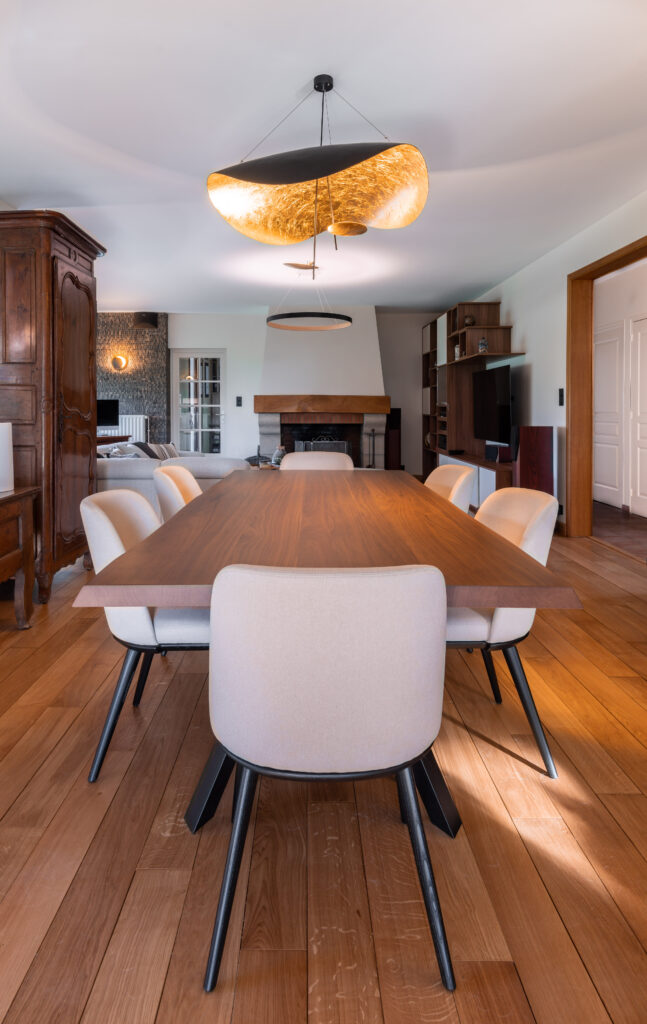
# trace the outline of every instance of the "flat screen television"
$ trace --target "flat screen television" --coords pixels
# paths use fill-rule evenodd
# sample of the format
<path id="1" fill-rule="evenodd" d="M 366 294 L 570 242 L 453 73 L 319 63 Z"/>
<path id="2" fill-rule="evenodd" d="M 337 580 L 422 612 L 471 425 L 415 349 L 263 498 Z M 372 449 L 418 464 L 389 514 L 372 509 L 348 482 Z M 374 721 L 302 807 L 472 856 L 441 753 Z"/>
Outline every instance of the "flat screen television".
<path id="1" fill-rule="evenodd" d="M 119 427 L 119 400 L 113 399 L 97 399 L 97 427 Z"/>
<path id="2" fill-rule="evenodd" d="M 473 373 L 473 414 L 475 438 L 507 445 L 511 444 L 511 398 L 510 365 L 505 365 Z"/>

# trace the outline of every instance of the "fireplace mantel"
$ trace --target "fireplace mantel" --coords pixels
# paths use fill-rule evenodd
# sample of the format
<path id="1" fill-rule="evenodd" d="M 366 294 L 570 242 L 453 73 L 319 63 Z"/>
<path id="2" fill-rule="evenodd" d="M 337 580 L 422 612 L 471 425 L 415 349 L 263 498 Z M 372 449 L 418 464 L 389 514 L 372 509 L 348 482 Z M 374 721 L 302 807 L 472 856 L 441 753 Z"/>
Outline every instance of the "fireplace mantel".
<path id="1" fill-rule="evenodd" d="M 254 395 L 254 412 L 260 414 L 275 413 L 340 413 L 385 414 L 390 412 L 390 397 L 382 395 Z"/>

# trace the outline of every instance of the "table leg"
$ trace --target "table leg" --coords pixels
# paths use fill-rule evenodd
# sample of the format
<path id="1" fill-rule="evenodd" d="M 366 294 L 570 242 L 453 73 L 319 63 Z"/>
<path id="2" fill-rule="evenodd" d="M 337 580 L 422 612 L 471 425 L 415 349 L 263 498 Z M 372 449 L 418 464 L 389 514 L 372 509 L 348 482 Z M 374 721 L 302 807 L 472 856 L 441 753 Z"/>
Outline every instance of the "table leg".
<path id="1" fill-rule="evenodd" d="M 216 741 L 208 759 L 185 815 L 185 822 L 193 834 L 214 815 L 234 766 L 234 762 L 220 744 Z"/>
<path id="2" fill-rule="evenodd" d="M 457 835 L 462 823 L 460 816 L 433 753 L 429 749 L 413 767 L 414 777 L 418 791 L 432 824 L 453 838 Z"/>
<path id="3" fill-rule="evenodd" d="M 33 521 L 32 500 L 23 502 L 20 523 L 21 545 L 23 557 L 22 567 L 15 573 L 14 598 L 14 610 L 19 630 L 30 628 L 30 621 L 33 611 L 34 563 Z"/>

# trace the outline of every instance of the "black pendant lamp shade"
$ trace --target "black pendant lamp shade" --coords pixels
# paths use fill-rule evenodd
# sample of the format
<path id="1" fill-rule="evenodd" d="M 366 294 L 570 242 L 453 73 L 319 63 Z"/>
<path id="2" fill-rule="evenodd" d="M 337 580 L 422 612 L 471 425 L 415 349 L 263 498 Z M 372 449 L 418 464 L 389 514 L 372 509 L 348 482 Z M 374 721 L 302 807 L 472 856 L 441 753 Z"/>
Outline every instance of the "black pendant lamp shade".
<path id="1" fill-rule="evenodd" d="M 316 76 L 314 89 L 322 94 L 321 143 L 318 147 L 305 148 L 242 162 L 210 174 L 207 181 L 209 197 L 213 205 L 230 225 L 247 236 L 269 244 L 281 245 L 301 242 L 326 230 L 339 235 L 362 234 L 369 227 L 388 229 L 403 227 L 414 221 L 425 205 L 428 191 L 427 166 L 419 150 L 410 144 L 384 142 L 323 145 L 323 114 L 324 94 L 332 89 L 332 77 Z"/>

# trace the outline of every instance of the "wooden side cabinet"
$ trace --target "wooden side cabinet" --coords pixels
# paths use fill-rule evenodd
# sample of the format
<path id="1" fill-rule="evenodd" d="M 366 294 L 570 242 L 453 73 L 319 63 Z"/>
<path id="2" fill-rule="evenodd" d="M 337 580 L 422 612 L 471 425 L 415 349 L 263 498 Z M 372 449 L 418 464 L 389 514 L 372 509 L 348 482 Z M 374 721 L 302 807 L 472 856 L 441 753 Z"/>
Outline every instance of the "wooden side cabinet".
<path id="1" fill-rule="evenodd" d="M 96 378 L 95 355 L 96 311 L 94 260 L 106 250 L 65 216 L 51 211 L 0 211 L 0 419 L 13 423 L 15 487 L 38 487 L 40 491 L 35 504 L 36 571 L 40 602 L 48 601 L 54 571 L 72 562 L 87 549 L 79 509 L 80 500 L 95 489 L 96 463 Z"/>
<path id="2" fill-rule="evenodd" d="M 18 628 L 23 629 L 29 628 L 29 622 L 33 610 L 32 597 L 35 576 L 34 565 L 33 503 L 38 494 L 38 488 L 32 487 L 18 489 L 11 491 L 0 492 L 0 583 L 15 575 L 14 606 Z"/>

